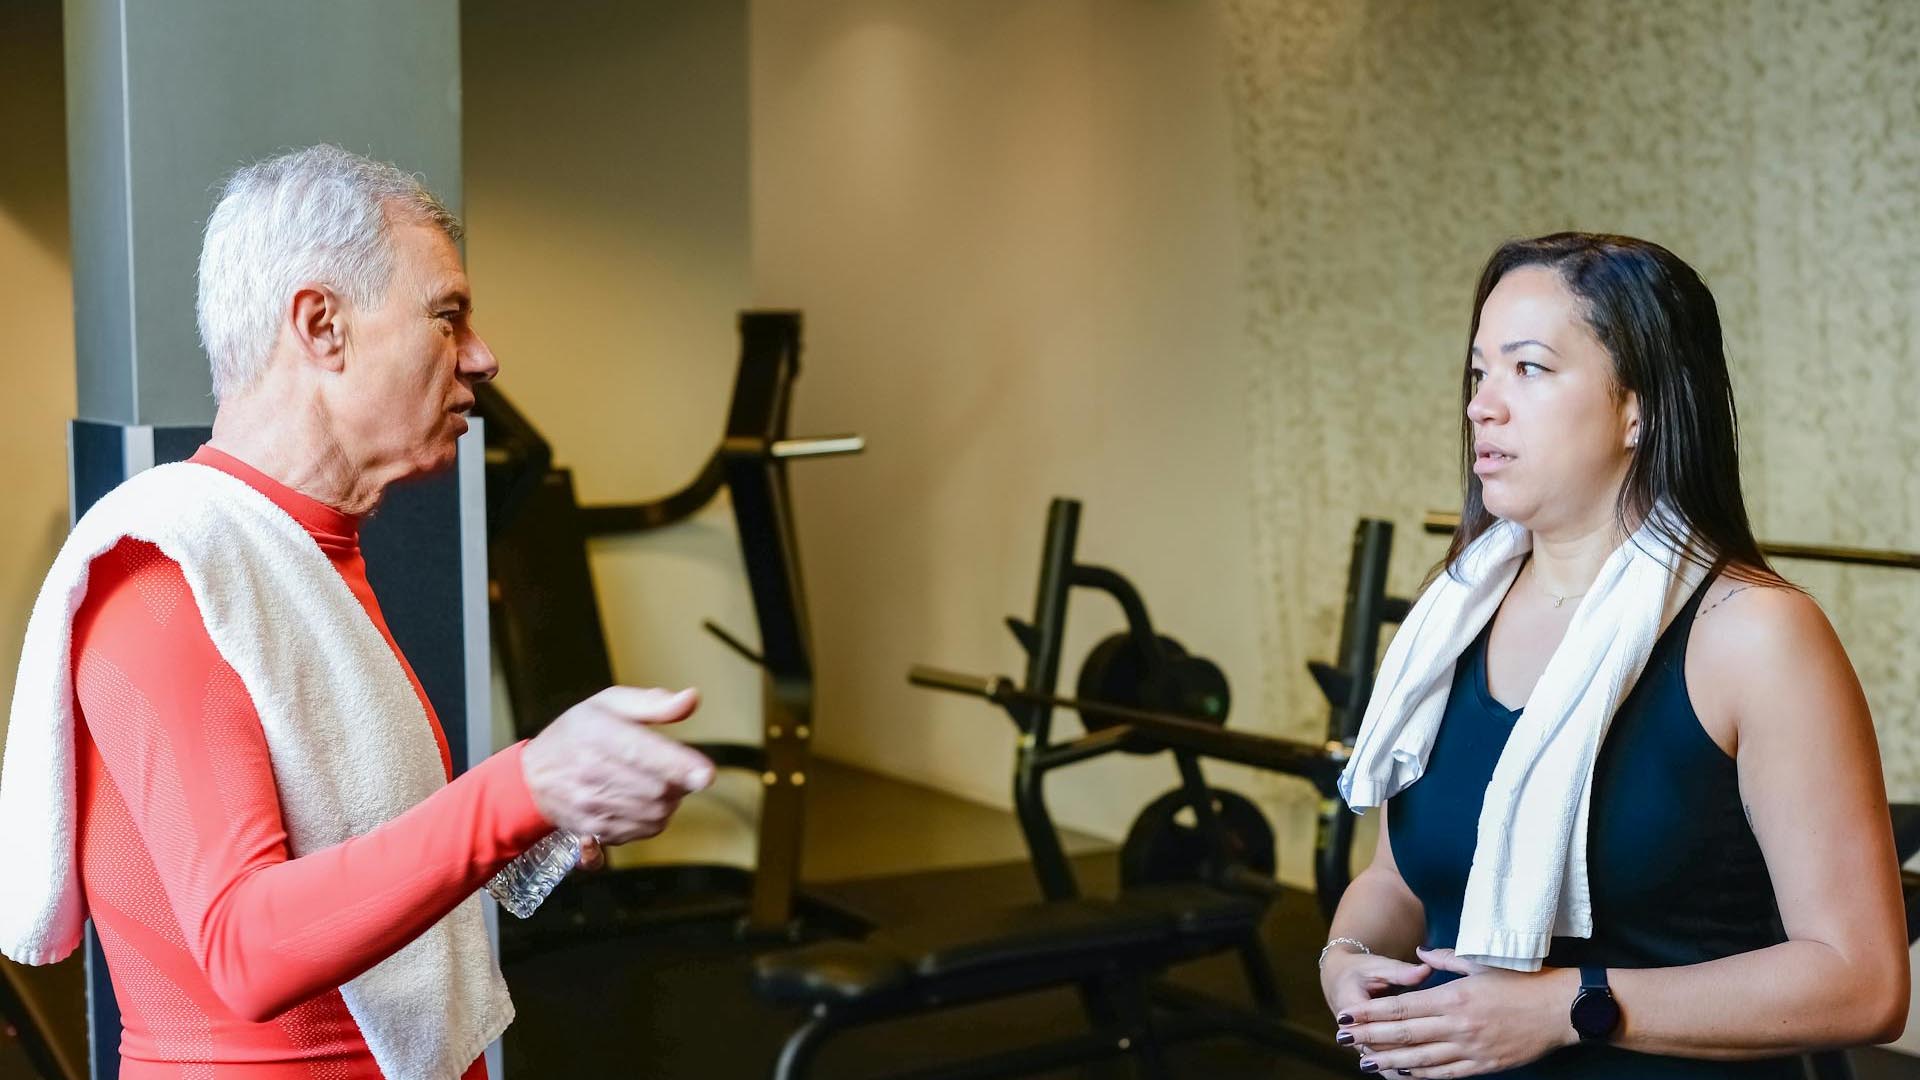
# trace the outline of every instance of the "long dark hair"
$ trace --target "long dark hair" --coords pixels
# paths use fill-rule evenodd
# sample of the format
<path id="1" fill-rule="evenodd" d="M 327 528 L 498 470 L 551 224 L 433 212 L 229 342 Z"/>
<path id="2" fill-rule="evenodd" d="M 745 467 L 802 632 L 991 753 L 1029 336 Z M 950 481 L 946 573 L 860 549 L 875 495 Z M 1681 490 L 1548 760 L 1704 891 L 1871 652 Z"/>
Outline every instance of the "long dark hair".
<path id="1" fill-rule="evenodd" d="M 1619 493 L 1615 514 L 1625 533 L 1649 519 L 1667 542 L 1710 570 L 1757 582 L 1780 583 L 1753 536 L 1739 485 L 1737 413 L 1725 359 L 1718 308 L 1708 287 L 1688 264 L 1660 245 L 1626 236 L 1567 232 L 1503 244 L 1486 263 L 1476 290 L 1468 343 L 1470 351 L 1489 295 L 1508 271 L 1536 265 L 1554 270 L 1580 303 L 1586 324 L 1613 360 L 1616 394 L 1637 393 L 1640 410 L 1638 443 Z M 1484 505 L 1481 481 L 1473 470 L 1473 426 L 1465 413 L 1474 393 L 1471 356 L 1463 363 L 1461 412 L 1464 496 L 1460 522 L 1444 562 L 1451 572 L 1467 547 L 1496 522 Z M 1678 522 L 1649 517 L 1656 505 L 1669 506 Z M 1692 533 L 1689 546 L 1679 529 Z"/>

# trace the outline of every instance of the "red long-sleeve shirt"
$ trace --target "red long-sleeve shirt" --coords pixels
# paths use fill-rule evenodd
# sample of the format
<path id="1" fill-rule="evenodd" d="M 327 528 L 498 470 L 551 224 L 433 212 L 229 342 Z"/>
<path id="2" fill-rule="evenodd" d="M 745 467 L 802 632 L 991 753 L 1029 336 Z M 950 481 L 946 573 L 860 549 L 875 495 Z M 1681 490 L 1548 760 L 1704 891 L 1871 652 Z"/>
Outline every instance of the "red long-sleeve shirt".
<path id="1" fill-rule="evenodd" d="M 80 866 L 88 909 L 104 950 L 123 1021 L 121 1077 L 131 1080 L 376 1080 L 381 1075 L 337 988 L 396 951 L 468 897 L 505 864 L 553 828 L 536 809 L 520 769 L 520 745 L 494 755 L 398 818 L 357 838 L 291 859 L 262 725 L 242 682 L 213 646 L 180 568 L 151 544 L 128 539 L 94 561 L 87 596 L 74 624 L 73 670 L 80 714 L 76 735 Z M 395 652 L 421 700 L 450 774 L 445 735 L 413 671 L 395 645 L 368 582 L 358 542 L 358 521 L 278 483 L 226 454 L 205 446 L 191 459 L 240 478 L 270 498 L 310 532 Z M 465 1080 L 484 1080 L 484 1066 L 476 1060 Z"/>

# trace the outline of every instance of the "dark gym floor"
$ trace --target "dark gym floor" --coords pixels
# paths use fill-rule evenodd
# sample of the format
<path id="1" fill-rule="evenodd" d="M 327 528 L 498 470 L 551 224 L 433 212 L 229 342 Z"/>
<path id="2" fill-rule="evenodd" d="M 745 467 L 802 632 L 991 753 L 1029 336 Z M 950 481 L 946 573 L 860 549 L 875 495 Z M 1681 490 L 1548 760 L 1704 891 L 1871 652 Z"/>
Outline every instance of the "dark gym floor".
<path id="1" fill-rule="evenodd" d="M 795 1014 L 763 1005 L 750 991 L 748 974 L 756 947 L 737 944 L 721 925 L 710 922 L 554 948 L 505 964 L 520 1016 L 505 1040 L 509 1075 L 517 1080 L 554 1077 L 713 1080 L 766 1077 Z M 814 894 L 880 925 L 955 906 L 1010 904 L 1037 897 L 1013 817 L 928 789 L 822 762 L 814 771 L 806 843 Z M 1068 992 L 1051 992 L 908 1019 L 847 1033 L 828 1045 L 814 1074 L 823 1080 L 854 1080 L 1071 1034 L 1083 1028 L 1077 999 Z M 740 854 L 754 813 L 752 785 L 729 785 L 705 804 L 689 803 L 664 841 L 614 853 L 616 865 L 716 851 Z M 1326 1024 L 1311 964 L 1325 931 L 1310 897 L 1295 892 L 1274 908 L 1266 932 L 1284 992 L 1304 1023 Z M 1241 1041 L 1222 1039 L 1179 1046 L 1171 1053 L 1178 1076 L 1220 1080 L 1360 1076 L 1315 1068 Z M 1111 889 L 1114 863 L 1109 845 L 1082 834 L 1063 837 L 1089 892 Z M 1858 1080 L 1920 1080 L 1920 1060 L 1877 1049 L 1854 1054 Z M 1231 998 L 1241 993 L 1238 970 L 1231 961 L 1208 961 L 1177 972 L 1178 982 Z M 1044 1080 L 1117 1080 L 1131 1074 L 1123 1062 L 1044 1074 Z M 33 1076 L 15 1045 L 0 1028 L 0 1080 Z M 79 1008 L 77 971 L 37 969 L 32 977 L 58 984 L 56 996 Z"/>
<path id="2" fill-rule="evenodd" d="M 714 927 L 687 926 L 613 941 L 573 945 L 510 962 L 506 969 L 520 1015 L 505 1044 L 510 1077 L 765 1078 L 797 1013 L 767 1007 L 750 991 L 749 972 L 755 947 L 739 945 Z M 1012 816 L 947 795 L 851 769 L 822 764 L 813 783 L 807 843 L 809 864 L 825 872 L 812 885 L 814 895 L 882 925 L 960 904 L 1000 906 L 1038 898 Z M 876 1025 L 841 1035 L 820 1055 L 814 1076 L 856 1080 L 1054 1038 L 1083 1030 L 1077 997 L 1060 990 Z M 1272 910 L 1265 932 L 1286 999 L 1304 1023 L 1326 1024 L 1312 964 L 1325 929 L 1310 896 L 1291 892 Z M 1181 1045 L 1171 1055 L 1178 1076 L 1223 1079 L 1288 1077 L 1310 1080 L 1361 1073 L 1326 1071 L 1240 1040 L 1220 1039 Z M 1114 861 L 1110 848 L 1087 836 L 1066 837 L 1085 887 L 1095 893 L 1112 888 Z M 1177 971 L 1177 983 L 1244 1001 L 1237 964 L 1221 957 Z M 1873 1049 L 1854 1055 L 1859 1080 L 1920 1079 L 1920 1059 Z M 1132 1076 L 1124 1061 L 1044 1074 L 1045 1080 L 1100 1080 Z"/>
<path id="3" fill-rule="evenodd" d="M 758 947 L 735 943 L 721 926 L 695 924 L 603 942 L 582 943 L 511 961 L 505 966 L 520 1016 L 505 1042 L 509 1075 L 674 1078 L 766 1077 L 798 1013 L 770 1007 L 751 994 L 749 972 Z M 892 925 L 960 904 L 997 906 L 1039 899 L 1014 817 L 946 794 L 827 762 L 818 762 L 810 788 L 805 854 L 814 896 L 876 925 Z M 1057 990 L 849 1031 L 830 1042 L 815 1066 L 817 1077 L 855 1080 L 1047 1040 L 1084 1030 L 1079 1001 L 1071 991 Z M 690 856 L 695 845 L 726 849 L 733 824 L 752 821 L 751 785 L 726 791 L 705 807 L 689 803 L 674 824 L 675 842 L 615 852 L 614 865 Z M 1180 1076 L 1220 1078 L 1293 1076 L 1308 1080 L 1337 1075 L 1292 1062 L 1238 1040 L 1222 1039 L 1179 1046 L 1171 1053 Z M 1069 831 L 1062 838 L 1089 893 L 1111 892 L 1115 867 L 1111 844 Z M 1228 959 L 1200 963 L 1180 972 L 1181 983 L 1242 999 L 1238 966 Z M 1306 922 L 1313 949 L 1322 937 L 1310 897 L 1293 894 L 1275 913 L 1274 930 Z M 1309 962 L 1281 965 L 1283 993 L 1307 1005 L 1319 1000 Z M 1131 1077 L 1131 1069 L 1122 1061 L 1044 1074 L 1050 1080 Z"/>

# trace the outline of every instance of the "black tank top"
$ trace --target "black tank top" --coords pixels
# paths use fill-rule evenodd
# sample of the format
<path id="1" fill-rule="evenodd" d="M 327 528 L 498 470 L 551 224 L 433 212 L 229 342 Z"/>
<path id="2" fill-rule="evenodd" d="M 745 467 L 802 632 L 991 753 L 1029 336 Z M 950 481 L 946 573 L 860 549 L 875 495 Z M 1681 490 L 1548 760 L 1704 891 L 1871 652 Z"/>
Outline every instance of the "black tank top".
<path id="1" fill-rule="evenodd" d="M 1769 874 L 1743 809 L 1735 763 L 1704 731 L 1687 695 L 1684 666 L 1690 630 L 1705 590 L 1702 586 L 1659 639 L 1638 682 L 1616 714 L 1596 763 L 1587 848 L 1594 931 L 1592 939 L 1555 938 L 1546 965 L 1627 968 L 1685 966 L 1765 947 L 1784 941 Z M 1438 734 L 1422 778 L 1389 801 L 1391 848 L 1402 877 L 1424 906 L 1428 948 L 1454 947 L 1486 789 L 1519 712 L 1500 705 L 1489 692 L 1486 670 L 1488 627 L 1459 660 Z M 1639 1054 L 1611 1046 L 1585 1044 L 1556 1052 L 1532 1065 L 1496 1075 L 1511 1078 L 1720 1078 L 1801 1080 L 1799 1058 L 1733 1063 Z M 1440 972 L 1427 985 L 1437 985 L 1456 977 Z"/>

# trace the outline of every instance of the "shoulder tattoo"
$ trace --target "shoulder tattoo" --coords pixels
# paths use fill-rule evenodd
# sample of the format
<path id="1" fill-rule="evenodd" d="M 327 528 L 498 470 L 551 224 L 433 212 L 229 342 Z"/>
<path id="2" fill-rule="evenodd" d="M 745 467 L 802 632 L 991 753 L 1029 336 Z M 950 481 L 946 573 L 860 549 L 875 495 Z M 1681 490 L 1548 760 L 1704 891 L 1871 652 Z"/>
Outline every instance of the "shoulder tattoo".
<path id="1" fill-rule="evenodd" d="M 1699 610 L 1696 614 L 1696 620 L 1704 616 L 1734 596 L 1756 586 L 1749 584 L 1742 584 L 1735 587 L 1718 599 Z"/>

